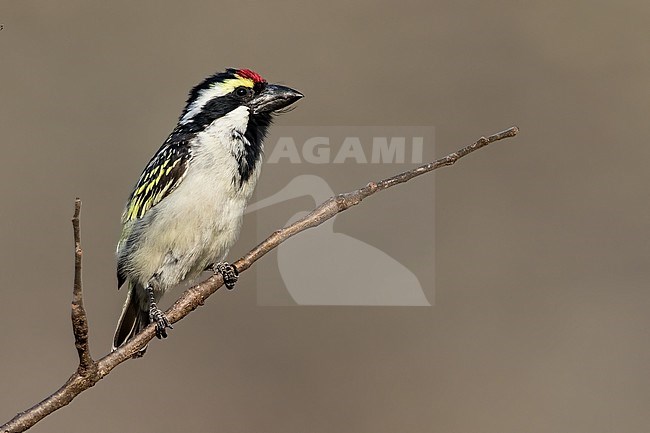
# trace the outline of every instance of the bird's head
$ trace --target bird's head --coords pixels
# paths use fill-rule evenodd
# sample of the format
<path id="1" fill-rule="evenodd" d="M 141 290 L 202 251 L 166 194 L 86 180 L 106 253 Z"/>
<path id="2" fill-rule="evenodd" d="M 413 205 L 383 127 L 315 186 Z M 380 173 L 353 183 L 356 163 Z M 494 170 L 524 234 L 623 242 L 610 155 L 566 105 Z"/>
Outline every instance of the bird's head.
<path id="1" fill-rule="evenodd" d="M 235 110 L 240 108 L 246 112 L 246 117 L 261 123 L 270 123 L 271 115 L 285 109 L 304 96 L 299 92 L 283 85 L 270 84 L 258 74 L 248 69 L 236 69 L 230 68 L 222 72 L 217 73 L 207 78 L 191 90 L 186 106 L 181 115 L 179 121 L 180 125 L 193 124 L 198 127 L 205 126 Z"/>

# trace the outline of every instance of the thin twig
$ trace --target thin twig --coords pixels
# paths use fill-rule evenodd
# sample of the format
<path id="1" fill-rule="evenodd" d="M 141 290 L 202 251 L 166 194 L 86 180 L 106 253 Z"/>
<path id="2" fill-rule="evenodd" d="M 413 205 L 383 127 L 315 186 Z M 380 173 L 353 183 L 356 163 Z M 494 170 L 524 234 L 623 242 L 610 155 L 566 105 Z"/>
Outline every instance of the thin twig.
<path id="1" fill-rule="evenodd" d="M 4 433 L 23 432 L 51 413 L 70 403 L 77 395 L 89 388 L 108 374 L 121 363 L 131 358 L 155 336 L 154 325 L 150 325 L 139 334 L 124 345 L 95 362 L 90 356 L 87 337 L 88 327 L 82 302 L 81 279 L 81 250 L 78 240 L 78 222 L 80 203 L 77 200 L 73 222 L 75 229 L 75 285 L 73 301 L 73 327 L 75 334 L 75 344 L 79 352 L 80 364 L 78 369 L 59 390 L 27 411 L 20 413 L 10 421 L 0 427 L 0 432 Z M 318 226 L 325 221 L 359 203 L 364 199 L 378 192 L 406 182 L 411 179 L 439 168 L 452 165 L 461 158 L 496 141 L 515 136 L 519 132 L 516 126 L 488 137 L 482 137 L 474 143 L 435 161 L 377 182 L 371 182 L 357 190 L 330 198 L 304 217 L 292 224 L 276 231 L 234 264 L 240 273 L 245 271 L 255 262 L 289 238 L 307 229 Z M 215 275 L 197 285 L 186 290 L 178 300 L 165 313 L 171 324 L 179 321 L 199 306 L 204 304 L 205 300 L 224 284 L 221 275 Z"/>
<path id="2" fill-rule="evenodd" d="M 73 295 L 71 307 L 71 314 L 73 331 L 75 340 L 75 346 L 78 352 L 79 360 L 79 370 L 82 375 L 95 364 L 90 353 L 88 338 L 88 327 L 87 316 L 84 308 L 83 301 L 82 270 L 82 259 L 83 251 L 81 247 L 80 232 L 80 219 L 81 201 L 78 197 L 75 201 L 75 211 L 72 220 L 75 248 L 75 265 Z"/>

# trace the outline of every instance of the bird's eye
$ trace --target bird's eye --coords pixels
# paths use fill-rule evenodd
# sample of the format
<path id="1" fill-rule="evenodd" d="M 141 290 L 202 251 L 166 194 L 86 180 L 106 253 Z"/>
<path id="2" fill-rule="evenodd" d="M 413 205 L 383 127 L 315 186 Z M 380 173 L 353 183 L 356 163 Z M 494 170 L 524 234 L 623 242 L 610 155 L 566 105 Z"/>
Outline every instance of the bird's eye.
<path id="1" fill-rule="evenodd" d="M 245 87 L 239 87 L 235 90 L 235 94 L 240 97 L 244 97 L 248 95 L 249 95 L 250 89 L 249 89 Z"/>

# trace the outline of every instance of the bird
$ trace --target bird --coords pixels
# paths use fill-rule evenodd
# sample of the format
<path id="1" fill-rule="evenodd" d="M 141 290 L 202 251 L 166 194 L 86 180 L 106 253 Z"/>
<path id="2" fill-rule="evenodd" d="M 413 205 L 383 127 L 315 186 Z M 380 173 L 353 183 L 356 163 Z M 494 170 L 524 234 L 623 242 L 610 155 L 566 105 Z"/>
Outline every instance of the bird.
<path id="1" fill-rule="evenodd" d="M 128 199 L 121 218 L 122 230 L 117 246 L 117 273 L 118 287 L 127 286 L 127 295 L 113 339 L 113 350 L 126 343 L 151 323 L 155 323 L 155 331 L 158 338 L 166 338 L 171 325 L 157 305 L 165 292 L 185 281 L 191 280 L 207 269 L 221 274 L 227 288 L 232 290 L 238 277 L 237 268 L 223 260 L 239 235 L 245 209 L 254 189 L 260 173 L 264 140 L 275 115 L 288 111 L 294 103 L 303 97 L 302 93 L 289 87 L 269 83 L 257 73 L 249 69 L 227 68 L 210 76 L 192 88 L 174 129 L 143 170 Z M 146 345 L 136 356 L 144 355 Z"/>

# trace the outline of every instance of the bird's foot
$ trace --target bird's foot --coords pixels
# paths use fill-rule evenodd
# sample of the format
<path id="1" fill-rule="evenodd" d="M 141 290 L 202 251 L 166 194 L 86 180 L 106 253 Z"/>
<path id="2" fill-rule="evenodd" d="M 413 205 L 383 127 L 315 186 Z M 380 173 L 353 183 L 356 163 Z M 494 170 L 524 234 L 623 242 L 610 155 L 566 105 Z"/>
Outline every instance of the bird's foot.
<path id="1" fill-rule="evenodd" d="M 172 325 L 169 322 L 162 311 L 157 307 L 155 303 L 152 303 L 150 306 L 149 315 L 150 321 L 156 324 L 155 332 L 158 339 L 167 338 L 166 328 L 173 329 Z"/>
<path id="2" fill-rule="evenodd" d="M 145 288 L 145 290 L 148 296 L 149 310 L 149 317 L 150 323 L 155 323 L 156 325 L 155 331 L 157 339 L 167 338 L 166 328 L 173 329 L 173 328 L 164 314 L 156 305 L 153 285 L 159 274 L 155 274 Z"/>
<path id="3" fill-rule="evenodd" d="M 221 274 L 225 285 L 228 290 L 232 290 L 234 287 L 238 279 L 239 273 L 235 266 L 230 264 L 226 262 L 220 262 L 212 265 L 212 271 L 216 274 Z"/>

